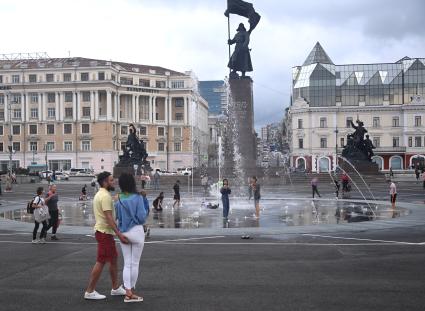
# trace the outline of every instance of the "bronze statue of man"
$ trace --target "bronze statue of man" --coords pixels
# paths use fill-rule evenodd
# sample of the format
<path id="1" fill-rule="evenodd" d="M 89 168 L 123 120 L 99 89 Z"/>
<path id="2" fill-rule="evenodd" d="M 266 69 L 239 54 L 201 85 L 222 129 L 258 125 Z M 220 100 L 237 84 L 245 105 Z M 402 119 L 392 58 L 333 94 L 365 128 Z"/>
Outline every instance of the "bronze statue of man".
<path id="1" fill-rule="evenodd" d="M 236 34 L 233 39 L 227 40 L 229 45 L 235 44 L 235 48 L 233 53 L 229 61 L 228 66 L 231 70 L 230 77 L 233 78 L 238 77 L 237 71 L 240 71 L 242 73 L 242 77 L 245 77 L 245 73 L 253 71 L 251 59 L 250 54 L 249 44 L 250 38 L 250 31 L 246 31 L 244 24 L 240 23 Z"/>

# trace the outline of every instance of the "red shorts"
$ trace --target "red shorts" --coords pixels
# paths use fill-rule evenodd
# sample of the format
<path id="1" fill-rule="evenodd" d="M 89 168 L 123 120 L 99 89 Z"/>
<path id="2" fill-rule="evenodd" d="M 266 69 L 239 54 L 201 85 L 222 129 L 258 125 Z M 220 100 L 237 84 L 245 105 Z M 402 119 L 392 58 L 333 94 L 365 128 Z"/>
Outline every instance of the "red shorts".
<path id="1" fill-rule="evenodd" d="M 114 236 L 110 234 L 103 233 L 98 231 L 95 232 L 95 237 L 98 243 L 97 254 L 97 262 L 103 263 L 110 262 L 111 262 L 116 259 L 118 255 L 116 250 Z"/>

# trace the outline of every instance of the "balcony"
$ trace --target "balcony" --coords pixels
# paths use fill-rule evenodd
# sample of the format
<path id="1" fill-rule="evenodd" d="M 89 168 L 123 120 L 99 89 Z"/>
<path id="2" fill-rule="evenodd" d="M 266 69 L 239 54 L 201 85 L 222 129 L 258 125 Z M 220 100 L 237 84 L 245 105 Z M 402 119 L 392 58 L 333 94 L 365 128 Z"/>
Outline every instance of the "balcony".
<path id="1" fill-rule="evenodd" d="M 398 146 L 400 147 L 379 147 L 375 149 L 374 148 L 374 153 L 378 154 L 379 153 L 395 153 L 406 152 L 406 147 L 402 146 Z"/>

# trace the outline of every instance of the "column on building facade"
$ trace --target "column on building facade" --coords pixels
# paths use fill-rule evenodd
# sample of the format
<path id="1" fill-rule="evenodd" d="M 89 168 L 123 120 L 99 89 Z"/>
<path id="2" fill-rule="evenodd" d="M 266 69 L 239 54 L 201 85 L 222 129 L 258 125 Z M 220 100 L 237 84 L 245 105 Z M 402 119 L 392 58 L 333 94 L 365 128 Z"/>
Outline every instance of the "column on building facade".
<path id="1" fill-rule="evenodd" d="M 312 154 L 311 157 L 311 163 L 312 169 L 311 167 L 312 172 L 317 172 L 317 166 L 316 164 L 317 160 L 316 162 L 317 158 L 316 155 Z"/>
<path id="2" fill-rule="evenodd" d="M 76 121 L 77 119 L 77 100 L 78 100 L 77 96 L 77 92 L 73 92 L 73 121 Z"/>
<path id="3" fill-rule="evenodd" d="M 42 93 L 39 93 L 38 96 L 38 120 L 41 121 L 42 121 L 42 117 L 43 101 L 42 103 L 43 98 Z"/>
<path id="4" fill-rule="evenodd" d="M 95 105 L 95 92 L 90 92 L 90 118 L 93 122 L 93 120 L 97 120 L 95 113 L 96 110 Z"/>
<path id="5" fill-rule="evenodd" d="M 95 91 L 93 91 L 94 108 L 93 116 L 94 114 L 94 119 L 97 120 L 99 119 L 99 91 L 97 90 Z"/>
<path id="6" fill-rule="evenodd" d="M 148 109 L 149 122 L 150 124 L 153 123 L 153 116 L 152 118 L 153 111 L 152 107 L 153 103 L 153 96 L 149 96 Z"/>
<path id="7" fill-rule="evenodd" d="M 140 97 L 138 96 L 136 96 L 135 113 L 135 118 L 136 122 L 140 122 L 140 104 L 139 100 L 140 102 Z"/>
<path id="8" fill-rule="evenodd" d="M 109 90 L 106 91 L 107 97 L 106 113 L 107 119 L 108 121 L 112 120 L 112 92 Z"/>
<path id="9" fill-rule="evenodd" d="M 6 94 L 5 93 L 4 99 L 5 97 L 4 112 L 4 118 L 5 122 L 8 122 L 9 118 L 8 103 L 9 105 L 10 99 L 10 95 Z"/>
<path id="10" fill-rule="evenodd" d="M 28 97 L 30 95 L 26 94 L 25 95 L 26 100 L 25 111 L 25 121 L 28 122 L 29 122 L 30 118 L 30 109 L 31 97 L 32 96 Z"/>
<path id="11" fill-rule="evenodd" d="M 152 98 L 152 115 L 153 123 L 156 123 L 156 98 L 158 97 L 154 96 Z"/>
<path id="12" fill-rule="evenodd" d="M 60 119 L 60 104 L 59 106 L 60 100 L 60 94 L 59 92 L 55 92 L 55 117 L 56 121 L 59 121 Z"/>
<path id="13" fill-rule="evenodd" d="M 26 97 L 24 93 L 21 93 L 21 121 L 24 122 L 25 122 L 26 118 Z"/>
<path id="14" fill-rule="evenodd" d="M 43 121 L 47 119 L 47 96 L 46 94 L 48 93 L 43 93 L 43 98 L 42 107 L 40 112 L 41 116 L 41 120 L 43 120 Z"/>
<path id="15" fill-rule="evenodd" d="M 132 101 L 131 116 L 132 116 L 131 119 L 133 123 L 136 122 L 136 105 L 138 98 L 138 96 L 136 95 L 132 95 Z"/>
<path id="16" fill-rule="evenodd" d="M 188 106 L 187 108 L 189 100 L 188 97 L 184 97 L 184 125 L 187 125 L 188 120 L 187 116 Z"/>
<path id="17" fill-rule="evenodd" d="M 120 120 L 120 95 L 118 92 L 116 95 L 115 107 L 116 107 L 115 111 L 116 115 L 115 116 L 115 120 Z M 117 130 L 118 132 L 118 129 Z"/>
<path id="18" fill-rule="evenodd" d="M 59 117 L 59 120 L 62 121 L 64 120 L 64 102 L 65 94 L 64 92 L 60 92 L 59 109 L 58 113 Z"/>
<path id="19" fill-rule="evenodd" d="M 171 97 L 169 96 L 167 97 L 166 97 L 164 101 L 165 115 L 165 123 L 168 124 L 169 124 L 172 119 L 170 118 L 169 111 L 170 110 L 169 107 L 171 101 Z"/>

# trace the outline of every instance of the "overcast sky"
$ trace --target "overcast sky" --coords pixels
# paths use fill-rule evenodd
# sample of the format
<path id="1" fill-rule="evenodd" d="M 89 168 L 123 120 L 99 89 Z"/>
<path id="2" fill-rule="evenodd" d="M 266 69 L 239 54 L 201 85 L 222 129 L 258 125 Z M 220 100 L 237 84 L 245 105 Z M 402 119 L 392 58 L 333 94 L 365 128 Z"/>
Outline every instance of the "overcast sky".
<path id="1" fill-rule="evenodd" d="M 157 65 L 180 71 L 193 70 L 200 80 L 210 80 L 221 79 L 228 74 L 227 19 L 223 14 L 227 0 L 19 0 L 0 0 L 0 12 L 1 36 L 0 53 L 45 51 L 52 57 L 68 57 L 68 50 L 72 56 L 106 59 L 150 65 Z M 335 64 L 385 62 L 394 62 L 406 55 L 413 57 L 425 57 L 425 1 L 421 0 L 319 0 L 252 0 L 255 8 L 262 18 L 251 38 L 255 105 L 255 127 L 280 120 L 289 102 L 291 83 L 291 67 L 301 65 L 318 40 Z M 231 14 L 231 33 L 233 37 L 238 23 L 247 20 Z"/>

